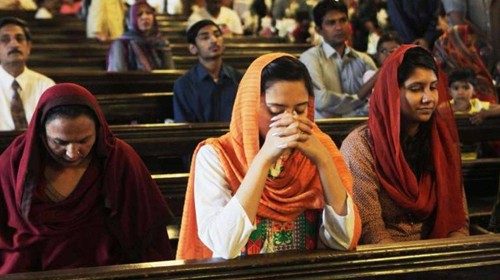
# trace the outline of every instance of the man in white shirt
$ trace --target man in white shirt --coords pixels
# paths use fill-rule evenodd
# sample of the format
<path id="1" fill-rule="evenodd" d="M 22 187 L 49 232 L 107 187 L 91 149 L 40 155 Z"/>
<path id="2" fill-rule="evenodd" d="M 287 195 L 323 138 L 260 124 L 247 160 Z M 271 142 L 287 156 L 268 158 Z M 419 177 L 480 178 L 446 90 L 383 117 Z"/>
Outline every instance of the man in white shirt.
<path id="1" fill-rule="evenodd" d="M 320 45 L 311 48 L 302 54 L 300 59 L 307 67 L 313 81 L 315 98 L 315 118 L 324 118 L 359 116 L 368 115 L 367 99 L 371 93 L 377 75 L 375 75 L 364 84 L 363 75 L 368 71 L 377 69 L 373 60 L 366 54 L 355 50 L 346 45 L 349 32 L 349 25 L 347 7 L 340 1 L 323 0 L 316 5 L 313 10 L 314 20 L 316 24 L 316 31 L 324 38 Z"/>
<path id="2" fill-rule="evenodd" d="M 23 129 L 16 127 L 11 110 L 11 105 L 17 92 L 22 102 L 22 106 L 27 124 L 30 121 L 37 103 L 40 97 L 45 90 L 54 84 L 54 81 L 47 77 L 31 70 L 26 67 L 26 62 L 29 56 L 32 44 L 30 31 L 24 21 L 13 17 L 0 18 L 0 130 L 6 130 Z M 17 83 L 15 90 L 13 86 L 15 80 Z"/>
<path id="3" fill-rule="evenodd" d="M 195 9 L 188 19 L 188 29 L 194 24 L 199 21 L 205 19 L 211 20 L 218 24 L 222 31 L 224 35 L 228 35 L 235 34 L 239 35 L 243 34 L 243 29 L 242 25 L 241 20 L 235 11 L 229 8 L 222 6 L 222 0 L 206 0 L 206 7 Z"/>

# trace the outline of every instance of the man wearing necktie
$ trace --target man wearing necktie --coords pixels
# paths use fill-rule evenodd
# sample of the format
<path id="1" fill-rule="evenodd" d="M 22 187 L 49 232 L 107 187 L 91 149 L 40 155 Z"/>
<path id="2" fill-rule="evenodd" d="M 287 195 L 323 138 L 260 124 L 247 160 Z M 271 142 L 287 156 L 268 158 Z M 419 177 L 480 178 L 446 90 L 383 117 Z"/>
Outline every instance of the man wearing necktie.
<path id="1" fill-rule="evenodd" d="M 30 53 L 32 44 L 31 35 L 26 23 L 22 20 L 14 17 L 5 17 L 0 19 L 0 130 L 18 130 L 25 129 L 30 120 L 39 98 L 45 90 L 54 84 L 53 80 L 41 74 L 31 70 L 26 67 L 26 63 Z"/>

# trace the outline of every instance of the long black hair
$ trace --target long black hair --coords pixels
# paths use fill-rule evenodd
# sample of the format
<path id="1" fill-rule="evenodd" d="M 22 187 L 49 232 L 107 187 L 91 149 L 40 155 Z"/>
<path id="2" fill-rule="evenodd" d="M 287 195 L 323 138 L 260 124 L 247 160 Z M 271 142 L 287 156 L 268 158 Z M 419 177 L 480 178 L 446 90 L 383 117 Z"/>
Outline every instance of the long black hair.
<path id="1" fill-rule="evenodd" d="M 98 119 L 94 111 L 89 107 L 85 105 L 76 104 L 74 105 L 63 105 L 52 108 L 47 112 L 43 120 L 42 119 L 41 127 L 45 127 L 48 123 L 55 119 L 59 118 L 63 118 L 74 119 L 80 116 L 85 116 L 92 120 L 96 126 L 96 130 L 98 129 L 99 123 Z"/>
<path id="2" fill-rule="evenodd" d="M 306 67 L 301 61 L 294 57 L 288 56 L 283 56 L 274 60 L 263 68 L 261 75 L 261 93 L 263 94 L 267 88 L 269 88 L 274 82 L 281 81 L 304 81 L 305 86 L 308 92 L 309 97 L 314 95 L 313 91 L 312 80 Z"/>
<path id="3" fill-rule="evenodd" d="M 403 86 L 404 83 L 410 76 L 416 68 L 423 68 L 432 70 L 438 77 L 438 69 L 434 59 L 432 55 L 426 50 L 420 47 L 416 47 L 414 48 L 408 49 L 404 55 L 403 60 L 401 64 L 398 68 L 397 78 L 399 87 Z"/>

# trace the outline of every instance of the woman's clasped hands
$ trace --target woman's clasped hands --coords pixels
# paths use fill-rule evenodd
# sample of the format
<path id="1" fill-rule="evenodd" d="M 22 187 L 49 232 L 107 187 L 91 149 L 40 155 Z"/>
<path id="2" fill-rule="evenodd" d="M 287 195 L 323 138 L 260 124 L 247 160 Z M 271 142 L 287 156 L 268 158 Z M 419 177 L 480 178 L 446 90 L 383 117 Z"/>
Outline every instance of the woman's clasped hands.
<path id="1" fill-rule="evenodd" d="M 295 112 L 291 113 L 287 111 L 271 118 L 269 128 L 262 150 L 267 151 L 273 162 L 274 161 L 287 151 L 290 151 L 296 148 L 303 152 L 309 159 L 316 163 L 323 156 L 327 154 L 326 148 L 321 143 L 313 134 L 312 131 L 314 123 L 305 116 L 300 115 Z"/>

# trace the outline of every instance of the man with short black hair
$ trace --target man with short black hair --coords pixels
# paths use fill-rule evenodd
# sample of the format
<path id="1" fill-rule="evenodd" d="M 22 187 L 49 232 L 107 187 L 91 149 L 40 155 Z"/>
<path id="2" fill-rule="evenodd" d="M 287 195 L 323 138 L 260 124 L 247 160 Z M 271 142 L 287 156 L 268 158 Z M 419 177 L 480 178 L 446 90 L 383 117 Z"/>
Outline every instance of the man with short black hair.
<path id="1" fill-rule="evenodd" d="M 22 20 L 14 17 L 5 17 L 0 19 L 0 130 L 7 130 L 24 129 L 30 120 L 39 99 L 43 92 L 48 88 L 54 84 L 54 81 L 43 75 L 27 68 L 26 65 L 32 46 L 31 35 L 26 23 Z"/>
<path id="2" fill-rule="evenodd" d="M 355 50 L 346 45 L 349 33 L 349 25 L 347 8 L 342 1 L 323 0 L 314 7 L 313 14 L 317 32 L 323 37 L 322 43 L 309 49 L 302 54 L 300 59 L 307 67 L 313 81 L 315 98 L 315 118 L 330 118 L 334 117 L 367 115 L 367 99 L 371 93 L 376 78 L 376 74 L 364 84 L 363 77 L 366 72 L 376 70 L 376 66 L 372 59 L 366 54 Z"/>
<path id="3" fill-rule="evenodd" d="M 174 84 L 174 99 L 173 103 L 174 109 L 174 122 L 229 122 L 231 118 L 232 109 L 239 82 L 242 78 L 242 74 L 232 67 L 227 65 L 223 64 L 222 57 L 224 46 L 222 31 L 216 23 L 210 20 L 201 20 L 191 26 L 187 32 L 187 36 L 188 46 L 190 53 L 198 57 L 198 63 L 194 66 L 184 75 L 176 80 Z"/>

